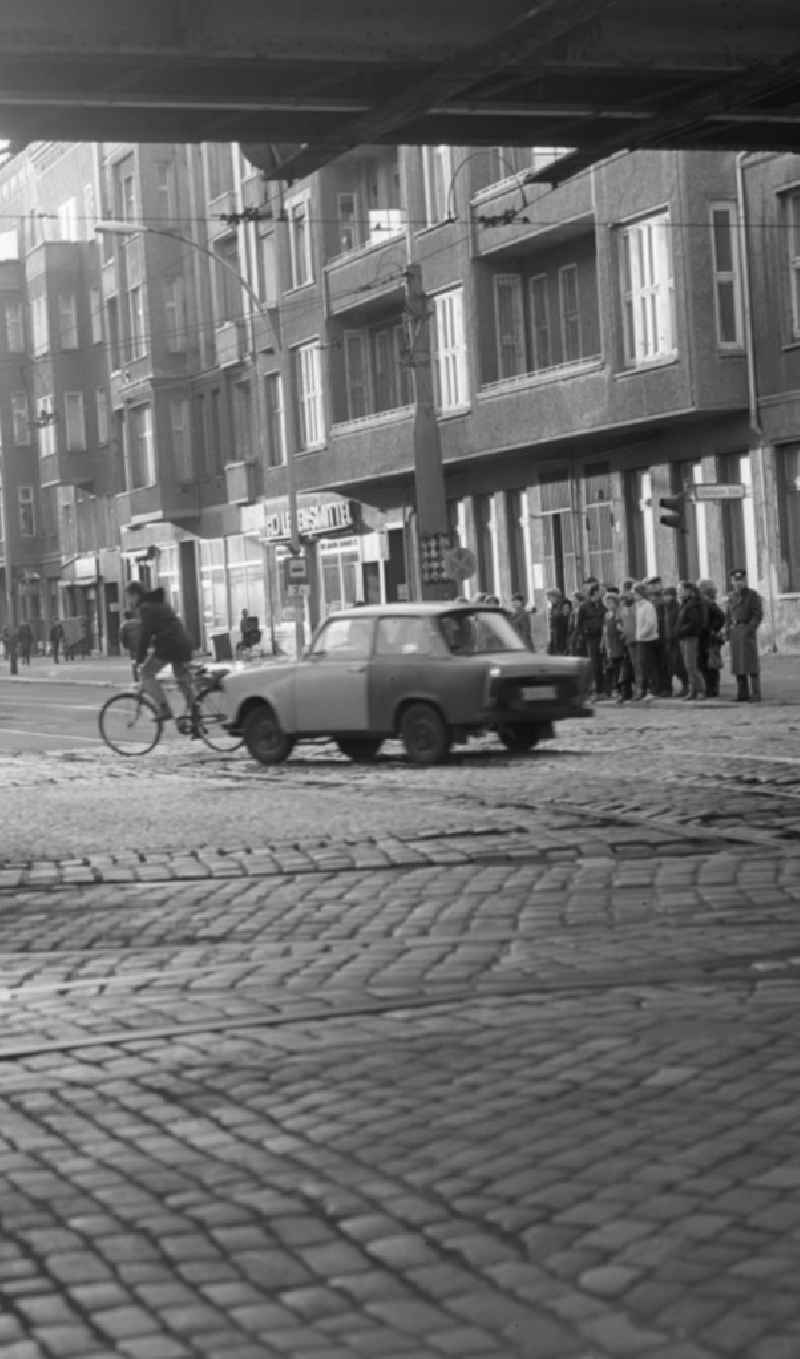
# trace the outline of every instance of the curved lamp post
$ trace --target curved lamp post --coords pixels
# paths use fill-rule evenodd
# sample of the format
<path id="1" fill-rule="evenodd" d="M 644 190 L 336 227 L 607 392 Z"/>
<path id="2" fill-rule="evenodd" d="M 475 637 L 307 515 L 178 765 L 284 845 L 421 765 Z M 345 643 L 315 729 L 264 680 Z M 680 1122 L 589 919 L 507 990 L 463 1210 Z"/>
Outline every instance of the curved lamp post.
<path id="1" fill-rule="evenodd" d="M 257 395 L 257 407 L 260 430 L 259 444 L 263 463 L 267 420 L 264 408 L 264 395 L 258 376 L 258 354 L 255 333 L 255 313 L 265 320 L 278 350 L 282 348 L 267 309 L 247 278 L 232 265 L 208 247 L 188 236 L 172 229 L 109 220 L 99 222 L 94 229 L 97 235 L 112 235 L 131 237 L 143 234 L 159 236 L 179 242 L 206 256 L 234 277 L 253 304 L 254 309 L 250 329 L 251 342 L 250 349 Z M 296 556 L 301 550 L 298 520 L 298 507 L 294 460 L 294 441 L 289 439 L 287 431 L 286 444 L 286 478 L 289 513 L 290 551 Z M 304 620 L 296 613 L 295 626 L 297 653 L 299 658 L 305 645 Z M 287 391 L 284 401 L 284 410 L 290 406 L 290 395 Z"/>

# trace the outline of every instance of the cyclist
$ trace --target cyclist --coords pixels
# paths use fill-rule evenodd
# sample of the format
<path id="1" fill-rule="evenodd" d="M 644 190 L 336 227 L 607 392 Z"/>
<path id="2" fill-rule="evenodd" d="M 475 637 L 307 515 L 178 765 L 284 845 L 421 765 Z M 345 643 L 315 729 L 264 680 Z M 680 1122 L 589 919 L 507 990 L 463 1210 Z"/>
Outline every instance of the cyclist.
<path id="1" fill-rule="evenodd" d="M 172 608 L 165 602 L 162 588 L 147 593 L 140 582 L 134 580 L 126 587 L 126 599 L 139 621 L 140 629 L 135 656 L 143 691 L 154 703 L 162 720 L 172 716 L 165 692 L 158 678 L 159 671 L 167 665 L 171 665 L 175 679 L 186 700 L 188 708 L 193 711 L 193 694 L 192 675 L 189 665 L 192 654 L 192 642 L 181 620 Z"/>

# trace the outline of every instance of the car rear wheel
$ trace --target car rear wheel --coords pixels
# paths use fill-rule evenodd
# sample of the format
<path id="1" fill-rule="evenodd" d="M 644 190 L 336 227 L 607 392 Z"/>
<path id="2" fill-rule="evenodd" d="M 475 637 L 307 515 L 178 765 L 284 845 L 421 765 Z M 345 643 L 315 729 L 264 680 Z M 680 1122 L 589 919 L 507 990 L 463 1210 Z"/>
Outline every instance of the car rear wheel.
<path id="1" fill-rule="evenodd" d="M 448 755 L 451 743 L 451 736 L 441 715 L 432 705 L 422 702 L 412 704 L 403 712 L 400 724 L 400 734 L 408 760 L 414 765 L 429 766 L 442 762 Z"/>
<path id="2" fill-rule="evenodd" d="M 506 725 L 498 729 L 499 738 L 508 751 L 513 754 L 527 753 L 539 742 L 539 733 L 535 727 L 518 725 Z"/>
<path id="3" fill-rule="evenodd" d="M 293 748 L 294 741 L 284 733 L 272 709 L 264 704 L 250 713 L 244 721 L 243 730 L 243 738 L 249 754 L 256 760 L 266 766 L 280 763 L 287 759 Z"/>
<path id="4" fill-rule="evenodd" d="M 355 762 L 366 763 L 373 761 L 376 757 L 382 744 L 381 739 L 365 737 L 365 738 L 338 739 L 337 744 L 342 754 L 347 758 Z"/>

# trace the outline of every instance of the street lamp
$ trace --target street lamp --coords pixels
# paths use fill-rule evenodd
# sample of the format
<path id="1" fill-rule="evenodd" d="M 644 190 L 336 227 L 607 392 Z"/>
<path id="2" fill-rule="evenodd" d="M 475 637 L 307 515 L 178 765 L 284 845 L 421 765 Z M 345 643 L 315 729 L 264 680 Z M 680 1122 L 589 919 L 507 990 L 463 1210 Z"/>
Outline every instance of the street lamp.
<path id="1" fill-rule="evenodd" d="M 170 229 L 111 220 L 98 222 L 94 229 L 99 236 L 107 234 L 128 237 L 144 234 L 164 237 L 181 243 L 208 257 L 216 265 L 221 266 L 237 281 L 252 303 L 256 313 L 266 321 L 279 351 L 281 346 L 268 310 L 246 277 L 228 261 L 206 246 L 183 233 Z M 290 550 L 296 556 L 301 550 L 299 532 L 297 491 L 294 460 L 294 440 L 288 437 L 288 430 L 293 427 L 289 420 L 286 427 L 286 478 L 289 514 Z M 250 330 L 250 345 L 256 389 L 262 463 L 266 462 L 264 442 L 267 424 L 262 386 L 258 376 L 258 355 L 255 327 L 255 315 L 252 315 Z M 298 658 L 305 645 L 304 617 L 295 609 L 295 633 Z M 284 402 L 284 411 L 292 405 L 288 390 Z"/>

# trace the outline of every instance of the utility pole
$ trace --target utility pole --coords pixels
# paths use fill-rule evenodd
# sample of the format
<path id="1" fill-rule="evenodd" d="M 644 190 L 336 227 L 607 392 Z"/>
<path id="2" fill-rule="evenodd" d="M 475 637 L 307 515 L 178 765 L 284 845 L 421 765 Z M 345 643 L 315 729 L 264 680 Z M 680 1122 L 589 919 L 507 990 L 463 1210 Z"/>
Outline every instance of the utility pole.
<path id="1" fill-rule="evenodd" d="M 406 295 L 406 317 L 410 364 L 413 377 L 415 405 L 413 430 L 416 522 L 422 599 L 452 599 L 455 594 L 454 582 L 445 575 L 445 553 L 451 547 L 446 502 L 440 432 L 435 409 L 431 362 L 428 304 L 423 287 L 420 264 L 409 260 L 405 273 Z"/>

